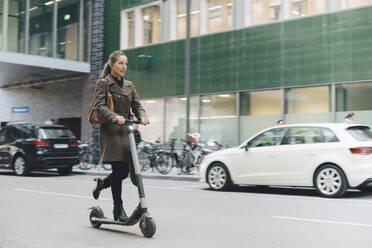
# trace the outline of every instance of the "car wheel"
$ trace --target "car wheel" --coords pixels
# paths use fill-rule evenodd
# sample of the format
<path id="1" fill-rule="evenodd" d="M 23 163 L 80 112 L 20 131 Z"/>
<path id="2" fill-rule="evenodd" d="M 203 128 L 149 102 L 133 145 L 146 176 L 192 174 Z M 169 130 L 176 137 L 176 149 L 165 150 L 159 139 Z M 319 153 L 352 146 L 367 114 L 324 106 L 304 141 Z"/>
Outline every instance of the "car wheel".
<path id="1" fill-rule="evenodd" d="M 317 169 L 314 176 L 314 185 L 321 196 L 326 197 L 334 198 L 335 197 L 341 197 L 346 193 L 348 186 L 347 180 L 345 175 L 342 170 L 338 167 L 332 164 L 326 164 Z"/>
<path id="2" fill-rule="evenodd" d="M 221 191 L 227 190 L 231 188 L 232 184 L 232 183 L 229 172 L 225 165 L 221 163 L 215 163 L 210 166 L 210 167 L 207 172 L 207 181 L 211 189 Z"/>
<path id="3" fill-rule="evenodd" d="M 72 166 L 68 166 L 70 167 L 58 168 L 58 171 L 61 176 L 62 175 L 67 175 L 71 174 L 72 170 Z"/>
<path id="4" fill-rule="evenodd" d="M 30 171 L 30 169 L 26 162 L 25 158 L 21 155 L 19 155 L 15 157 L 13 164 L 13 168 L 16 175 L 20 176 L 24 176 L 29 175 Z"/>

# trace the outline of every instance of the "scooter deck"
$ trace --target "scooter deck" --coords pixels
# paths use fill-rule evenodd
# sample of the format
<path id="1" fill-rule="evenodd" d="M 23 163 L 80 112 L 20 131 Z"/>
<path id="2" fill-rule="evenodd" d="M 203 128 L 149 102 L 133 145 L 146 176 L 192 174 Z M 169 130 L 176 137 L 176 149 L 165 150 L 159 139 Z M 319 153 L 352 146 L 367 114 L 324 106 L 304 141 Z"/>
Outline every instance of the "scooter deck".
<path id="1" fill-rule="evenodd" d="M 91 217 L 91 220 L 98 223 L 105 224 L 123 225 L 128 225 L 128 220 L 127 222 L 115 221 L 115 220 L 104 217 L 100 218 L 96 217 Z"/>

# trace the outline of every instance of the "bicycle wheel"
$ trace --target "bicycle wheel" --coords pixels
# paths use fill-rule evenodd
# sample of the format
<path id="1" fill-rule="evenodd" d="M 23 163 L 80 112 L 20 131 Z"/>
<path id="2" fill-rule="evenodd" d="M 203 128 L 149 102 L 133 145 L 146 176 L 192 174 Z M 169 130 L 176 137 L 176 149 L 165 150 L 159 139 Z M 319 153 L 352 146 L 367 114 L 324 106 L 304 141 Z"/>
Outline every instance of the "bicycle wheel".
<path id="1" fill-rule="evenodd" d="M 162 174 L 167 174 L 171 171 L 173 163 L 173 159 L 170 155 L 170 154 L 163 152 L 164 153 L 160 153 L 156 160 L 156 169 Z"/>
<path id="2" fill-rule="evenodd" d="M 80 161 L 79 168 L 83 170 L 88 170 L 92 168 L 93 164 L 92 161 L 93 163 L 93 154 L 89 152 L 87 152 L 83 153 L 80 157 Z"/>
<path id="3" fill-rule="evenodd" d="M 148 171 L 146 170 L 150 169 L 150 161 L 148 157 L 148 154 L 142 151 L 141 150 L 138 154 L 138 156 L 140 167 L 140 171 Z"/>

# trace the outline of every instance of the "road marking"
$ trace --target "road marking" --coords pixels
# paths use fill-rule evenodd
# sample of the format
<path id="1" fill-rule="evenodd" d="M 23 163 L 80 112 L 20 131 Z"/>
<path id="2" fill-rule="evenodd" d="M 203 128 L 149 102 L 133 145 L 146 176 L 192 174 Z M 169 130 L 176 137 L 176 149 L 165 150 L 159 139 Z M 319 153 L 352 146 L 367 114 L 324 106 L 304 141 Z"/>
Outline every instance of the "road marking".
<path id="1" fill-rule="evenodd" d="M 43 194 L 54 195 L 68 197 L 79 198 L 88 199 L 92 199 L 94 198 L 86 196 L 78 195 L 68 194 L 52 192 L 42 191 L 31 190 L 18 188 L 16 188 L 13 190 L 19 191 L 35 193 Z M 104 200 L 107 201 L 111 199 L 104 198 L 100 198 L 100 200 Z"/>
<path id="2" fill-rule="evenodd" d="M 270 218 L 280 219 L 284 219 L 296 221 L 314 222 L 319 223 L 335 224 L 348 225 L 364 227 L 372 227 L 372 225 L 370 224 L 365 224 L 348 222 L 344 222 L 325 220 L 318 219 L 302 218 L 295 217 L 279 216 L 270 216 Z"/>

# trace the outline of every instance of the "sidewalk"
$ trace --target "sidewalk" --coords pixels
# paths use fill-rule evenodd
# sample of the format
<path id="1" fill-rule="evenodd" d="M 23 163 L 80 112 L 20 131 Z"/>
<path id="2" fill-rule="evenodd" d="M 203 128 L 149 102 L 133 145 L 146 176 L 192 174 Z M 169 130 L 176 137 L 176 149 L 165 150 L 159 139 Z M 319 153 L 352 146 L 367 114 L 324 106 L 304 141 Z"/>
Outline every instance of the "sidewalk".
<path id="1" fill-rule="evenodd" d="M 199 181 L 200 177 L 199 172 L 195 171 L 194 171 L 190 174 L 184 175 L 186 174 L 178 175 L 178 169 L 174 168 L 166 175 L 161 174 L 157 171 L 148 171 L 142 172 L 142 177 L 148 179 L 157 179 L 166 180 L 187 181 Z M 73 173 L 85 174 L 97 176 L 105 176 L 111 173 L 111 171 L 103 169 L 104 168 L 96 168 L 98 169 L 93 168 L 89 170 L 82 170 L 76 166 L 74 167 L 73 168 Z"/>

